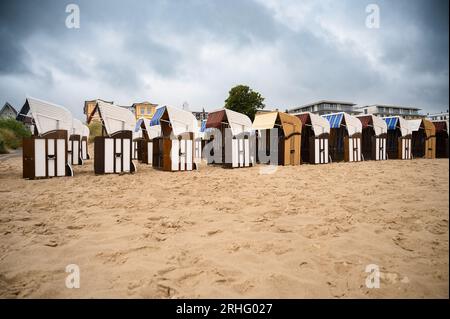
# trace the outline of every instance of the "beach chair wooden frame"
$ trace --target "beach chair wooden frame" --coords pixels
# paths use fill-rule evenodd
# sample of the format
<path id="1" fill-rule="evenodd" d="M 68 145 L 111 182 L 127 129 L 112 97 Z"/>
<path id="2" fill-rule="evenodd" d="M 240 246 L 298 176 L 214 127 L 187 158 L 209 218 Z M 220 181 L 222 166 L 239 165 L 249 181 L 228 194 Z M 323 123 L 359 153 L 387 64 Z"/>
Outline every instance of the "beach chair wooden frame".
<path id="1" fill-rule="evenodd" d="M 68 134 L 66 130 L 56 130 L 37 136 L 28 137 L 23 139 L 23 178 L 30 179 L 36 179 L 58 177 L 69 176 L 73 176 L 73 172 L 71 167 L 68 163 L 68 151 L 67 136 Z"/>

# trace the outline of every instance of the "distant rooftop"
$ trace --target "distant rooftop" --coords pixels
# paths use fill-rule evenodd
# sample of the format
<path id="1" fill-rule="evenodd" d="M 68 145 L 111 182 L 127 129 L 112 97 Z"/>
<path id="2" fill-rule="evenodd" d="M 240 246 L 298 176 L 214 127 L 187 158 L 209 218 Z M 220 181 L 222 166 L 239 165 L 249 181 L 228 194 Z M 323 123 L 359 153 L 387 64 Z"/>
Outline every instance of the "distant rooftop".
<path id="1" fill-rule="evenodd" d="M 92 102 L 100 101 L 111 104 L 115 103 L 112 101 L 108 101 L 101 99 L 94 99 L 92 100 L 86 100 L 85 103 Z"/>
<path id="2" fill-rule="evenodd" d="M 257 109 L 257 113 L 269 113 L 278 111 L 278 109 L 273 110 L 271 109 Z"/>
<path id="3" fill-rule="evenodd" d="M 373 106 L 380 107 L 391 108 L 406 109 L 417 110 L 421 110 L 421 108 L 419 108 L 408 106 L 391 105 L 383 104 L 371 104 L 373 105 L 369 105 L 358 107 L 357 108 L 357 109 L 361 109 L 369 107 L 375 107 Z"/>
<path id="4" fill-rule="evenodd" d="M 429 115 L 442 115 L 449 114 L 449 111 L 447 110 L 445 111 L 430 113 L 427 114 Z"/>
<path id="5" fill-rule="evenodd" d="M 158 104 L 153 103 L 146 101 L 142 101 L 144 102 L 137 102 L 132 104 L 131 107 L 133 108 L 138 104 L 142 104 L 154 106 L 158 106 Z"/>
<path id="6" fill-rule="evenodd" d="M 319 101 L 311 103 L 290 108 L 286 112 L 293 114 L 308 111 L 317 114 L 321 115 L 331 113 L 342 111 L 352 114 L 357 114 L 362 112 L 355 110 L 355 103 L 346 101 L 328 100 L 319 100 Z"/>
<path id="7" fill-rule="evenodd" d="M 354 106 L 357 104 L 350 102 L 341 101 L 327 100 L 319 100 L 319 101 L 312 103 L 307 104 L 296 107 L 293 108 L 301 108 L 315 105 L 322 104 L 338 104 L 345 105 Z"/>

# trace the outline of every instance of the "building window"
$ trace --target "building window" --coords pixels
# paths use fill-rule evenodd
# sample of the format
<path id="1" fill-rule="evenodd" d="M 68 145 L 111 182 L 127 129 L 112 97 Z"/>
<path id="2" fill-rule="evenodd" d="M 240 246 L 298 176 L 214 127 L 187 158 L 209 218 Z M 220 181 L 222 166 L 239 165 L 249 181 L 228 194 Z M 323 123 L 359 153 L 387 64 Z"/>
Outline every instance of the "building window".
<path id="1" fill-rule="evenodd" d="M 368 110 L 366 109 L 364 109 L 364 113 L 367 114 L 368 114 Z"/>
<path id="2" fill-rule="evenodd" d="M 140 114 L 142 115 L 146 114 L 144 113 L 145 111 L 146 110 L 142 107 L 140 107 Z"/>

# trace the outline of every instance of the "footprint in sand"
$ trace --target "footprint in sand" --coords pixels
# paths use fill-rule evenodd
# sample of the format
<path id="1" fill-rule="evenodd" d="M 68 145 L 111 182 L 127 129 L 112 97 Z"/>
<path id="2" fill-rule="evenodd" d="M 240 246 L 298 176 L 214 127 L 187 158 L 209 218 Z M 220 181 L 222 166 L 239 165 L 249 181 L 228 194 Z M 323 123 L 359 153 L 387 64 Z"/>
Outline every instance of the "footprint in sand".
<path id="1" fill-rule="evenodd" d="M 44 246 L 52 247 L 56 247 L 58 246 L 58 242 L 55 240 L 51 240 L 43 245 L 46 245 Z"/>
<path id="2" fill-rule="evenodd" d="M 176 267 L 172 266 L 170 267 L 164 268 L 160 270 L 157 271 L 157 274 L 160 276 L 162 276 L 166 274 L 175 270 L 176 270 Z"/>
<path id="3" fill-rule="evenodd" d="M 103 264 L 113 264 L 120 265 L 126 263 L 128 259 L 127 257 L 123 255 L 124 254 L 120 252 L 110 253 L 105 253 L 101 252 L 97 254 L 96 257 L 103 259 Z"/>
<path id="4" fill-rule="evenodd" d="M 408 246 L 406 242 L 407 238 L 399 235 L 396 236 L 392 238 L 394 244 L 398 246 L 404 250 L 411 252 L 412 252 L 415 250 L 409 247 Z"/>
<path id="5" fill-rule="evenodd" d="M 161 297 L 170 298 L 177 294 L 177 290 L 165 284 L 157 284 L 157 291 L 158 293 Z"/>
<path id="6" fill-rule="evenodd" d="M 82 229 L 87 225 L 82 224 L 84 225 L 70 225 L 66 227 L 67 229 L 72 230 L 78 230 Z"/>
<path id="7" fill-rule="evenodd" d="M 209 236 L 213 236 L 214 235 L 222 232 L 222 230 L 218 229 L 216 230 L 212 230 L 207 232 L 208 237 Z"/>
<path id="8" fill-rule="evenodd" d="M 441 235 L 447 233 L 448 233 L 448 220 L 441 220 L 436 223 L 431 224 L 433 225 L 428 225 L 426 226 L 426 230 L 431 233 L 437 235 Z"/>

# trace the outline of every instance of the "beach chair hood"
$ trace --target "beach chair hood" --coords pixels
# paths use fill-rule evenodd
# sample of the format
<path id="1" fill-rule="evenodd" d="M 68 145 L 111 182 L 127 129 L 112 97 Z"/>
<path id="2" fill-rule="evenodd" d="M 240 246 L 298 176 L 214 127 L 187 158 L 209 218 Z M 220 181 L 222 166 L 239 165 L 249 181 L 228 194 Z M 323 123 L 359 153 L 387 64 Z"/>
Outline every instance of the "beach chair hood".
<path id="1" fill-rule="evenodd" d="M 156 125 L 152 126 L 150 124 L 151 120 L 144 118 L 140 118 L 136 123 L 135 129 L 135 133 L 140 132 L 141 132 L 142 125 L 144 125 L 146 131 L 149 138 L 149 139 L 153 139 L 161 136 L 161 127 L 160 125 Z"/>
<path id="2" fill-rule="evenodd" d="M 160 125 L 161 117 L 167 112 L 170 124 L 172 129 L 172 133 L 176 136 L 178 136 L 184 133 L 192 133 L 196 134 L 199 130 L 197 121 L 194 115 L 190 112 L 180 109 L 173 107 L 167 106 L 163 106 L 156 109 L 155 113 L 150 122 L 150 126 L 155 126 Z"/>
<path id="3" fill-rule="evenodd" d="M 257 114 L 253 123 L 252 128 L 254 130 L 260 130 L 271 129 L 275 127 L 276 121 L 279 116 L 284 135 L 287 136 L 297 133 L 301 134 L 302 124 L 299 118 L 285 113 L 275 111 L 270 113 L 262 114 Z"/>
<path id="4" fill-rule="evenodd" d="M 212 112 L 208 115 L 207 123 L 206 124 L 206 128 L 220 128 L 221 124 L 225 121 L 225 116 L 227 122 L 230 127 L 233 136 L 236 136 L 242 133 L 250 133 L 252 130 L 252 123 L 250 119 L 247 115 L 223 108 L 219 110 Z"/>
<path id="5" fill-rule="evenodd" d="M 430 120 L 424 119 L 419 119 L 415 120 L 409 120 L 408 122 L 412 133 L 420 130 L 420 128 L 423 128 L 427 137 L 431 137 L 435 135 L 436 134 L 436 130 L 435 126 Z"/>
<path id="6" fill-rule="evenodd" d="M 62 106 L 58 105 L 52 103 L 37 99 L 28 97 L 23 107 L 21 112 L 28 115 L 32 117 L 34 121 L 35 127 L 39 136 L 54 130 L 67 130 L 69 134 L 72 132 L 73 121 L 71 113 L 67 109 Z"/>
<path id="7" fill-rule="evenodd" d="M 422 121 L 421 119 L 418 119 L 414 120 L 407 120 L 408 122 L 409 127 L 412 133 L 413 132 L 419 131 Z"/>
<path id="8" fill-rule="evenodd" d="M 255 130 L 260 130 L 271 129 L 275 127 L 275 124 L 278 116 L 278 112 L 269 112 L 271 113 L 261 114 L 257 114 L 254 121 L 252 125 L 252 129 Z"/>
<path id="9" fill-rule="evenodd" d="M 361 121 L 363 129 L 364 128 L 368 126 L 372 126 L 374 130 L 375 134 L 375 136 L 379 136 L 387 133 L 387 123 L 382 118 L 372 115 L 361 115 L 356 117 Z"/>
<path id="10" fill-rule="evenodd" d="M 306 112 L 302 113 L 295 115 L 300 118 L 302 125 L 303 126 L 308 124 L 311 125 L 312 130 L 315 136 L 319 136 L 323 134 L 329 134 L 330 132 L 330 124 L 327 119 L 324 118 L 316 114 L 314 114 L 309 112 Z"/>
<path id="11" fill-rule="evenodd" d="M 412 132 L 412 128 L 410 123 L 408 121 L 401 117 L 397 116 L 392 116 L 394 117 L 388 117 L 384 118 L 385 121 L 387 125 L 387 129 L 390 130 L 394 130 L 398 128 L 400 129 L 401 134 L 403 137 L 411 134 Z M 417 124 L 413 124 L 412 126 L 414 126 Z"/>
<path id="12" fill-rule="evenodd" d="M 345 121 L 346 128 L 349 136 L 353 136 L 353 135 L 358 133 L 362 133 L 362 126 L 361 121 L 357 118 L 353 116 L 343 112 L 339 112 L 341 113 L 337 113 L 324 115 L 322 116 L 328 120 L 330 124 L 330 128 L 334 129 L 340 127 L 343 120 Z"/>
<path id="13" fill-rule="evenodd" d="M 134 131 L 135 125 L 135 117 L 129 109 L 115 105 L 103 102 L 104 101 L 98 101 L 97 104 L 98 111 L 100 112 L 100 116 L 103 122 L 106 133 L 110 136 L 118 132 L 123 131 Z"/>

